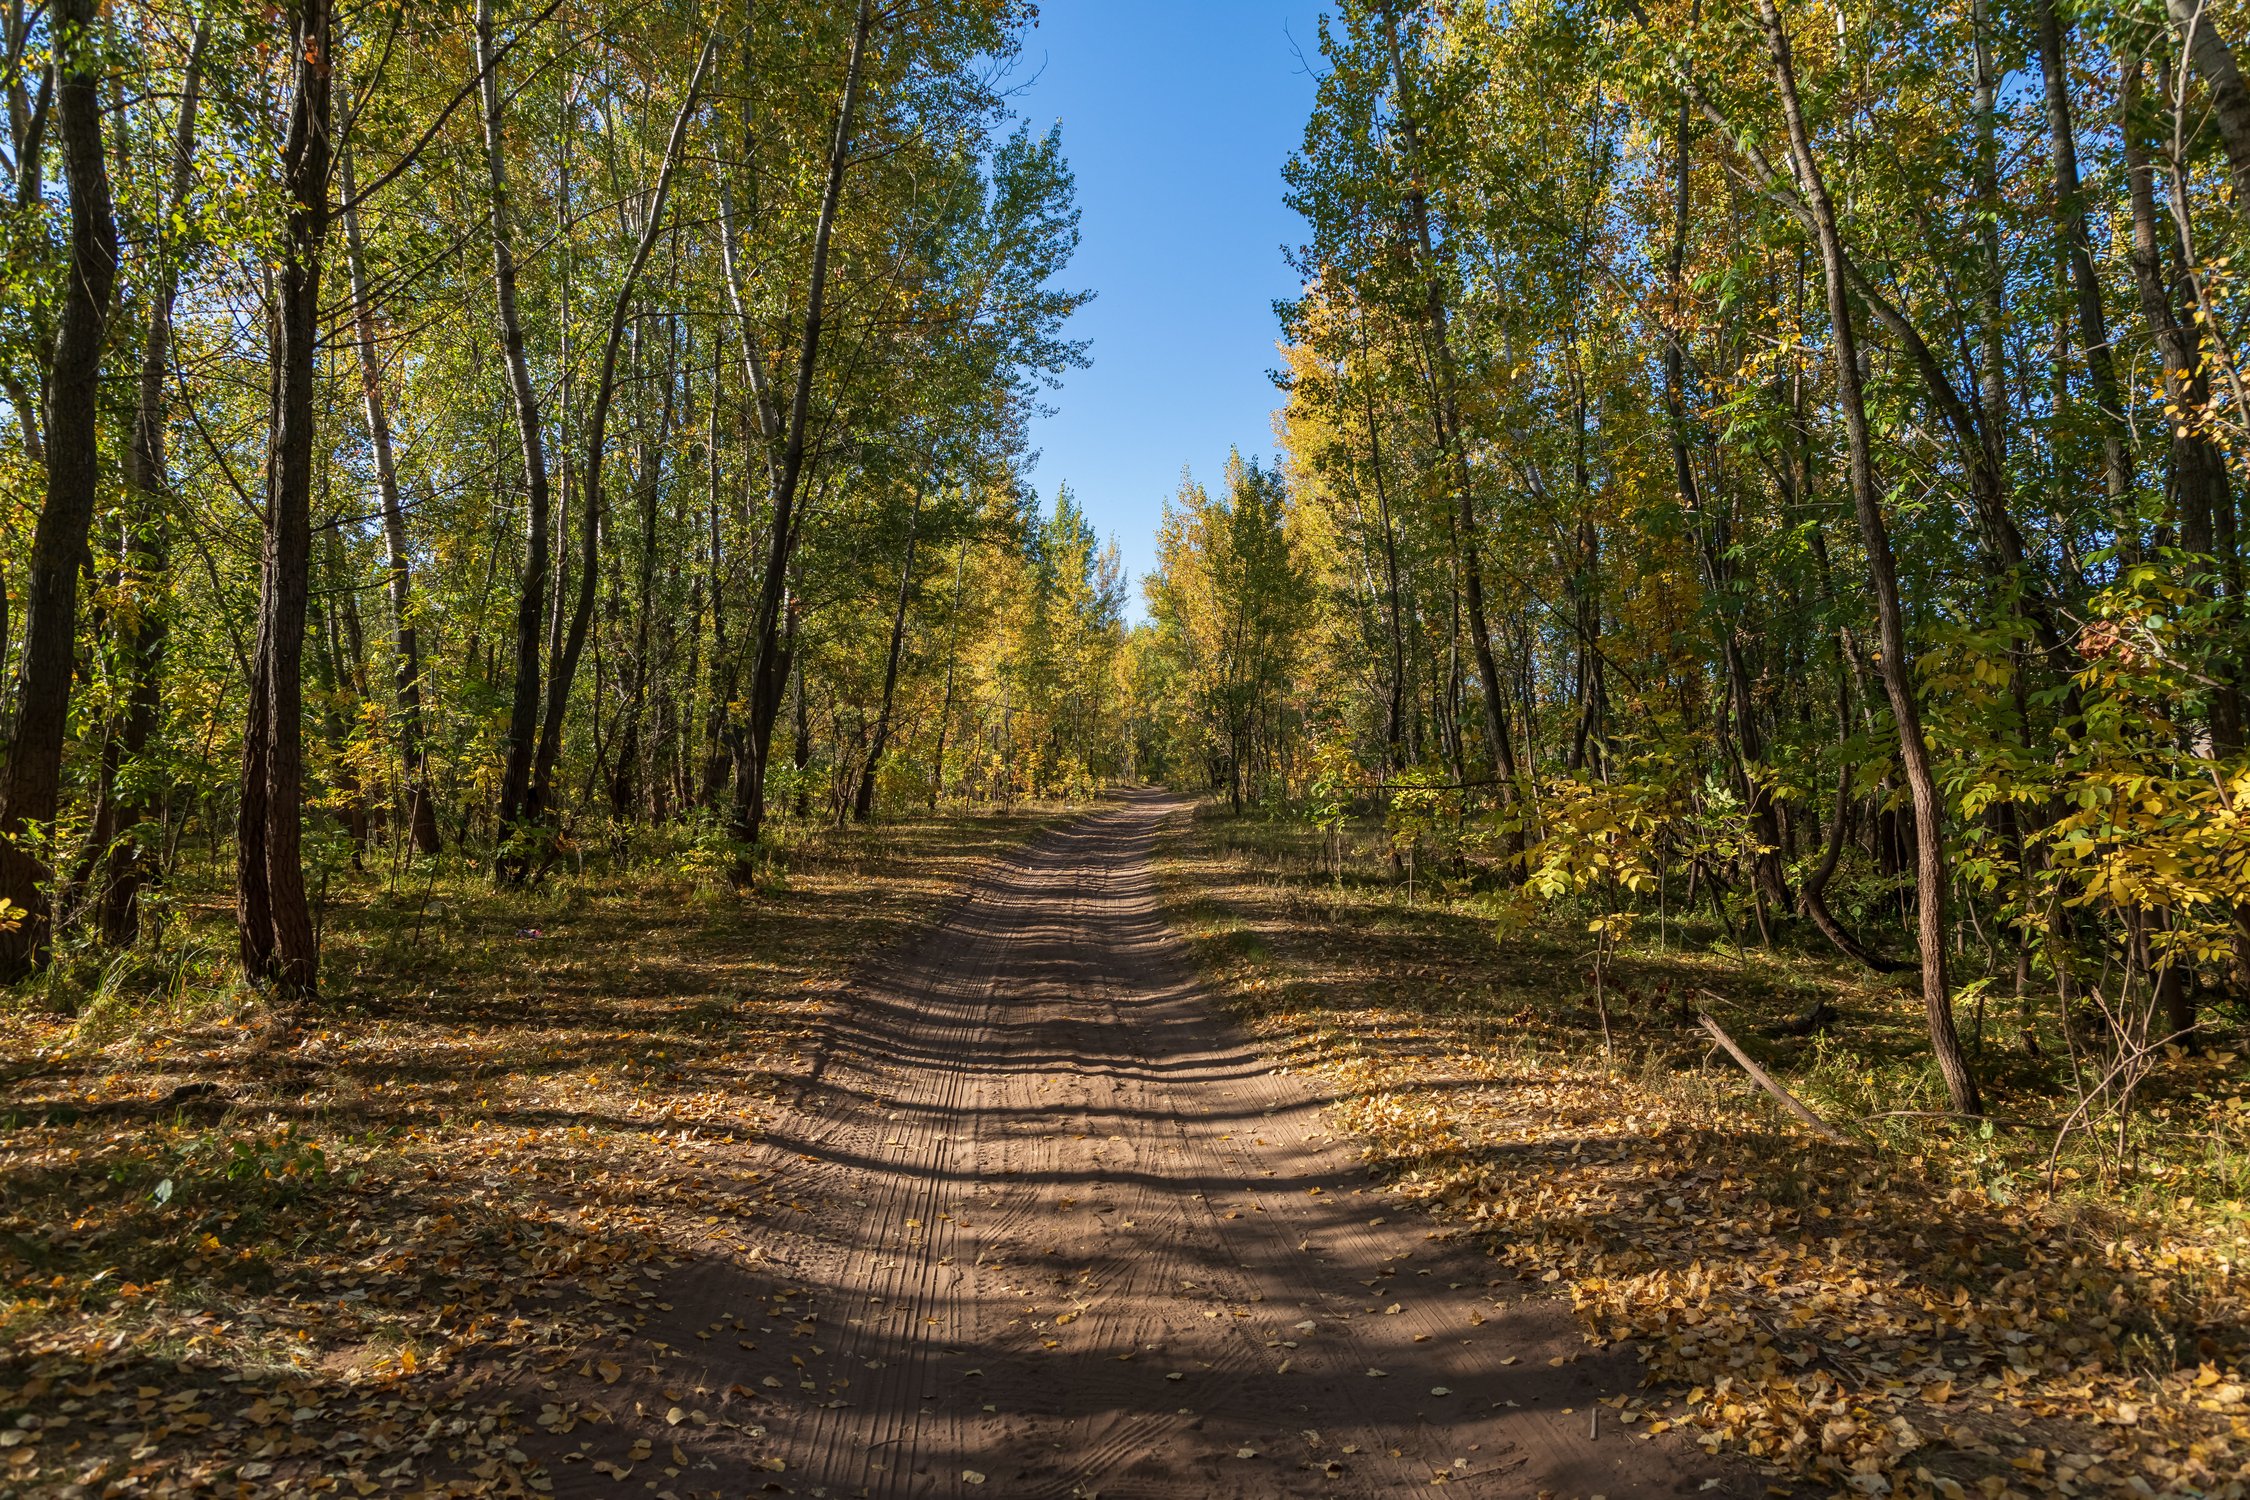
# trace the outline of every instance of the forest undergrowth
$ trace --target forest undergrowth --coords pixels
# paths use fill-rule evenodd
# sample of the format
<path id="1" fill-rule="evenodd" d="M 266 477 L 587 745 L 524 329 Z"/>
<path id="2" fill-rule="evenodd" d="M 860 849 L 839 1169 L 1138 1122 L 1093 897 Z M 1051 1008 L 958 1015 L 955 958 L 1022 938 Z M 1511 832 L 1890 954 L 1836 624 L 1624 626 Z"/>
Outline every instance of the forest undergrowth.
<path id="1" fill-rule="evenodd" d="M 513 892 L 452 857 L 340 885 L 324 914 L 332 984 L 321 1002 L 289 1011 L 242 998 L 224 890 L 181 888 L 165 963 L 144 966 L 165 1002 L 56 982 L 0 1018 L 0 1279 L 0 1493 L 452 1494 L 540 1492 L 554 1483 L 524 1451 L 528 1434 L 597 1433 L 576 1455 L 615 1477 L 649 1456 L 664 1412 L 637 1420 L 614 1391 L 621 1365 L 662 1367 L 668 1351 L 641 1331 L 667 1275 L 703 1256 L 756 1254 L 757 1220 L 792 1208 L 749 1164 L 745 1147 L 859 958 L 938 909 L 985 859 L 1020 842 L 1048 813 L 1031 810 L 837 830 L 785 828 L 774 869 L 743 897 L 697 849 L 650 834 Z M 666 1389 L 701 1421 L 748 1422 L 735 1393 Z"/>
<path id="2" fill-rule="evenodd" d="M 1909 984 L 1845 968 L 1816 947 L 1736 950 L 1710 921 L 1646 925 L 1607 967 L 1608 1056 L 1579 919 L 1504 933 L 1471 882 L 1393 880 L 1376 826 L 1349 828 L 1339 867 L 1322 832 L 1205 807 L 1163 850 L 1165 900 L 1210 981 L 1282 1065 L 1334 1091 L 1333 1115 L 1397 1193 L 1444 1225 L 1476 1231 L 1521 1280 L 1569 1297 L 1593 1343 L 1629 1342 L 1647 1362 L 1649 1391 L 1617 1412 L 1637 1438 L 1675 1427 L 1843 1496 L 2244 1495 L 2250 1476 L 2250 1415 L 2241 1363 L 2250 1334 L 2241 1264 L 2250 1141 L 2235 1040 L 2215 1027 L 2201 1055 L 2168 1058 L 2121 1160 L 2114 1141 L 2072 1133 L 2055 1154 L 2057 1042 L 2025 1053 L 2014 1019 L 1988 1015 L 1979 1042 L 1991 1123 L 1950 1119 Z M 1833 1145 L 1790 1118 L 1699 1029 L 1707 1011 L 1787 1088 L 1847 1137 Z"/>

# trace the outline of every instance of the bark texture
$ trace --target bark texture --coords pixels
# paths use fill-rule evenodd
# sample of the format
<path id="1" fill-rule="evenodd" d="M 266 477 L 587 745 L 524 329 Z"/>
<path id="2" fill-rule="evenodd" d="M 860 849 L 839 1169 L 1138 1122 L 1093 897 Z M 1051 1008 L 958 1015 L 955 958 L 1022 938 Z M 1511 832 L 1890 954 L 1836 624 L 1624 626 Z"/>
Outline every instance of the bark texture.
<path id="1" fill-rule="evenodd" d="M 282 230 L 274 334 L 274 432 L 268 464 L 265 537 L 250 709 L 245 728 L 238 841 L 238 934 L 245 975 L 289 995 L 312 995 L 318 986 L 318 957 L 301 856 L 303 800 L 302 669 L 310 568 L 316 378 L 322 328 L 319 303 L 330 212 L 328 185 L 332 159 L 332 0 L 305 0 L 292 16 L 292 53 L 296 61 L 282 163 L 288 208 Z"/>
<path id="2" fill-rule="evenodd" d="M 48 492 L 36 523 L 26 587 L 23 652 L 15 689 L 15 729 L 0 790 L 0 895 L 23 915 L 0 936 L 0 976 L 20 976 L 41 959 L 51 934 L 49 834 L 58 808 L 63 751 L 73 676 L 79 574 L 84 564 L 99 480 L 99 377 L 118 265 L 118 243 L 103 141 L 99 46 L 95 0 L 56 0 L 57 111 L 61 152 L 70 205 L 70 247 L 57 336 L 45 394 L 43 450 Z"/>

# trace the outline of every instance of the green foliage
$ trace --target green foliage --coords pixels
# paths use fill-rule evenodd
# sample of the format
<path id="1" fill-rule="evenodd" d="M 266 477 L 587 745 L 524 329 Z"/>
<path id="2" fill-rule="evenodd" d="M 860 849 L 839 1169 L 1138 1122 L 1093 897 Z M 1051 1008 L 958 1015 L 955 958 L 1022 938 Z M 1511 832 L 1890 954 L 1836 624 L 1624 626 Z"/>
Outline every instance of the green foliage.
<path id="1" fill-rule="evenodd" d="M 1310 619 L 1311 587 L 1293 536 L 1293 507 L 1283 476 L 1235 453 L 1227 463 L 1224 492 L 1215 497 L 1186 475 L 1159 528 L 1157 568 L 1144 582 L 1152 628 L 1140 647 L 1154 662 L 1144 685 L 1160 693 L 1146 702 L 1164 761 L 1179 773 L 1199 772 L 1211 787 L 1225 789 L 1237 810 L 1270 790 L 1288 796 L 1298 771 L 1292 749 L 1304 718 L 1303 633 Z"/>

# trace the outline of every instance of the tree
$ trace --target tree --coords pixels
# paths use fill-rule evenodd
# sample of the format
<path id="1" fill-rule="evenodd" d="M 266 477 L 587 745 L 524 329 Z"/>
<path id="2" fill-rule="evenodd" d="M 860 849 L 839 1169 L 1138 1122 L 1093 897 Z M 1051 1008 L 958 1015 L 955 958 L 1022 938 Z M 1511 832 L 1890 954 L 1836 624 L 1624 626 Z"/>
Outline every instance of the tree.
<path id="1" fill-rule="evenodd" d="M 291 90 L 280 164 L 286 206 L 282 228 L 273 331 L 274 432 L 267 466 L 264 541 L 249 708 L 245 717 L 238 834 L 237 923 L 243 969 L 249 978 L 302 997 L 318 992 L 318 950 L 306 891 L 301 845 L 304 792 L 302 663 L 311 561 L 311 512 L 314 483 L 317 362 L 321 343 L 320 298 L 330 212 L 329 177 L 333 153 L 334 14 L 328 0 L 302 0 L 291 16 Z"/>
<path id="2" fill-rule="evenodd" d="M 69 198 L 70 246 L 52 362 L 44 383 L 42 446 L 48 487 L 31 546 L 26 594 L 24 649 L 15 684 L 13 732 L 0 791 L 0 897 L 17 919 L 0 937 L 0 972 L 18 977 L 34 963 L 50 935 L 51 838 L 60 798 L 63 751 L 74 668 L 78 577 L 100 484 L 98 391 L 118 263 L 118 244 L 102 130 L 100 43 L 92 0 L 57 0 L 53 13 L 57 119 Z M 19 407 L 18 420 L 27 424 L 35 417 Z"/>
<path id="3" fill-rule="evenodd" d="M 1289 500 L 1282 475 L 1231 454 L 1222 495 L 1215 497 L 1186 477 L 1174 502 L 1168 506 L 1158 535 L 1158 567 L 1144 583 L 1154 635 L 1146 649 L 1161 659 L 1170 694 L 1166 707 L 1179 721 L 1165 735 L 1174 748 L 1201 755 L 1238 814 L 1258 781 L 1280 769 L 1303 708 L 1297 701 L 1301 644 L 1311 601 L 1310 585 L 1292 538 Z"/>

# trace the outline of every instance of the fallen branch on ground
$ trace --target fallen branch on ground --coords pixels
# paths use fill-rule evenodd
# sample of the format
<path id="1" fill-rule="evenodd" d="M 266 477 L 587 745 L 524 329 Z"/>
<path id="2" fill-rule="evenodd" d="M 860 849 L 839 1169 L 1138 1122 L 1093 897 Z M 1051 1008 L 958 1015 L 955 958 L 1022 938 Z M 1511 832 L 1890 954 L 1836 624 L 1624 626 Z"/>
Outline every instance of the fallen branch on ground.
<path id="1" fill-rule="evenodd" d="M 1848 1144 L 1848 1138 L 1826 1122 L 1779 1084 L 1745 1053 L 1720 1025 L 1709 1014 L 1699 1014 L 1698 1021 L 1748 1074 L 1794 1116 L 1823 1139 L 1835 1144 Z"/>

